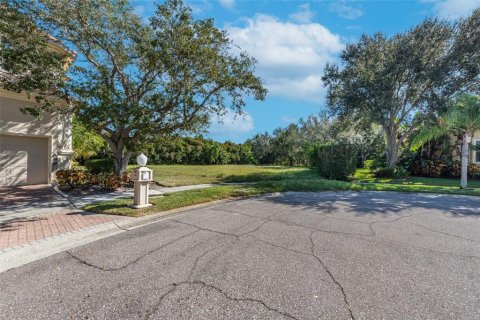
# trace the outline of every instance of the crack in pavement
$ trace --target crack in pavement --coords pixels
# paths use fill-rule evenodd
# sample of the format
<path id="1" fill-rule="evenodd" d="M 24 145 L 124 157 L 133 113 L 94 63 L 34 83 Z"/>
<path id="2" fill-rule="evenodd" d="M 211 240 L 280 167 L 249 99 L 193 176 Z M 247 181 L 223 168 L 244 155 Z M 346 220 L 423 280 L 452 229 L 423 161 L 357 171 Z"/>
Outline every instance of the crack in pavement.
<path id="1" fill-rule="evenodd" d="M 349 220 L 349 221 L 368 224 L 372 234 L 368 235 L 364 234 L 325 230 L 305 225 L 273 218 L 283 212 L 274 213 L 266 217 L 259 217 L 240 212 L 229 210 L 214 209 L 214 211 L 224 211 L 238 214 L 262 221 L 259 225 L 250 230 L 240 234 L 236 234 L 210 229 L 193 224 L 173 219 L 167 220 L 195 228 L 195 231 L 191 232 L 162 245 L 141 255 L 134 260 L 117 268 L 109 268 L 101 267 L 79 257 L 68 251 L 65 252 L 74 259 L 87 266 L 103 271 L 116 271 L 124 269 L 136 263 L 146 256 L 170 245 L 182 239 L 192 235 L 202 230 L 235 238 L 233 241 L 214 246 L 204 252 L 196 258 L 189 273 L 186 281 L 171 284 L 164 287 L 165 288 L 172 286 L 165 294 L 160 297 L 157 307 L 146 315 L 146 319 L 150 318 L 159 308 L 165 298 L 176 290 L 182 285 L 193 284 L 201 285 L 216 290 L 221 293 L 230 300 L 255 302 L 261 304 L 270 311 L 276 312 L 290 318 L 296 319 L 291 315 L 270 307 L 261 300 L 249 298 L 232 298 L 219 288 L 201 281 L 192 279 L 200 261 L 210 253 L 224 246 L 234 244 L 242 237 L 247 236 L 257 241 L 285 250 L 308 256 L 312 256 L 322 267 L 328 275 L 332 282 L 336 285 L 343 296 L 344 304 L 350 315 L 351 319 L 355 319 L 345 291 L 341 283 L 337 280 L 321 258 L 316 255 L 315 248 L 314 234 L 318 232 L 353 236 L 365 241 L 374 241 L 365 239 L 370 238 L 375 239 L 381 242 L 387 242 L 405 245 L 415 249 L 470 258 L 480 258 L 476 256 L 466 256 L 444 251 L 439 251 L 416 246 L 411 244 L 384 238 L 377 236 L 373 227 L 375 224 L 386 223 L 393 223 L 405 218 L 413 216 L 414 214 L 399 217 L 393 220 L 368 222 Z M 258 238 L 251 234 L 261 229 L 261 227 L 270 222 L 274 222 L 302 228 L 309 231 L 310 247 L 310 254 L 308 253 L 284 247 Z M 335 219 L 337 218 L 325 215 L 324 219 Z M 425 226 L 417 225 L 435 233 L 435 230 L 430 230 Z M 457 236 L 459 238 L 472 241 L 472 240 Z M 415 223 L 407 222 L 415 225 Z"/>
<path id="2" fill-rule="evenodd" d="M 376 221 L 369 223 L 369 228 L 372 234 L 370 235 L 375 236 L 376 236 L 376 233 L 373 228 L 373 225 L 378 224 L 387 224 L 396 222 L 402 219 L 410 217 L 415 215 L 415 213 L 413 213 L 411 214 L 399 217 L 395 219 L 387 221 Z"/>
<path id="3" fill-rule="evenodd" d="M 272 307 L 263 301 L 259 299 L 249 298 L 239 298 L 233 297 L 228 294 L 220 288 L 211 284 L 208 284 L 202 281 L 198 280 L 192 280 L 190 281 L 184 281 L 170 284 L 173 288 L 169 290 L 163 295 L 162 295 L 152 311 L 146 314 L 144 319 L 148 319 L 156 313 L 160 307 L 167 296 L 175 292 L 179 287 L 187 285 L 198 285 L 202 287 L 211 289 L 220 293 L 226 298 L 231 301 L 240 302 L 244 302 L 257 303 L 261 305 L 268 310 L 274 312 L 290 319 L 299 320 L 292 315 L 278 309 Z"/>
<path id="4" fill-rule="evenodd" d="M 353 236 L 362 238 L 362 240 L 367 241 L 364 237 L 370 237 L 374 239 L 379 240 L 382 242 L 387 242 L 399 244 L 404 245 L 417 250 L 435 253 L 451 255 L 458 257 L 472 259 L 476 260 L 480 258 L 480 256 L 470 255 L 463 255 L 451 252 L 431 249 L 419 246 L 414 245 L 409 243 L 398 241 L 377 236 L 372 226 L 375 224 L 383 224 L 394 223 L 402 219 L 410 217 L 416 215 L 415 213 L 408 215 L 399 217 L 395 219 L 387 221 L 380 221 L 368 222 L 369 227 L 371 234 L 369 235 L 357 233 L 353 233 L 338 231 L 326 230 L 300 224 L 292 222 L 285 221 L 281 219 L 274 219 L 270 218 L 281 213 L 279 212 L 265 218 L 253 216 L 240 212 L 233 211 L 229 210 L 228 212 L 236 213 L 250 217 L 258 219 L 264 219 L 269 221 L 274 222 L 282 223 L 288 226 L 295 226 L 308 229 L 314 230 L 320 232 L 334 234 L 339 234 L 349 236 Z M 322 220 L 328 219 L 332 217 L 325 217 Z M 227 211 L 225 210 L 215 210 L 218 211 Z"/>
<path id="5" fill-rule="evenodd" d="M 310 250 L 310 254 L 308 253 L 289 248 L 278 245 L 258 238 L 254 236 L 248 235 L 255 240 L 280 249 L 311 257 L 313 257 L 322 267 L 331 279 L 334 284 L 339 288 L 344 300 L 345 306 L 350 315 L 351 319 L 355 319 L 347 298 L 346 294 L 343 287 L 336 279 L 331 272 L 326 266 L 322 260 L 315 254 L 314 249 L 315 244 L 312 237 L 314 233 L 319 231 L 312 230 L 309 237 L 311 243 Z"/>
<path id="6" fill-rule="evenodd" d="M 337 285 L 341 292 L 343 296 L 345 304 L 345 306 L 348 311 L 350 315 L 351 319 L 355 320 L 351 307 L 348 301 L 347 296 L 343 287 L 340 283 L 334 276 L 327 266 L 325 264 L 322 259 L 315 254 L 315 243 L 313 239 L 313 237 L 314 233 L 319 231 L 312 231 L 309 236 L 311 244 L 311 248 L 312 256 L 315 257 L 318 261 L 323 267 L 334 283 Z"/>
<path id="7" fill-rule="evenodd" d="M 187 280 L 191 280 L 200 260 L 208 254 L 218 249 L 227 245 L 235 243 L 238 239 L 237 237 L 236 239 L 231 242 L 224 243 L 220 245 L 215 246 L 206 251 L 196 258 L 191 269 L 187 278 Z"/>
<path id="8" fill-rule="evenodd" d="M 102 271 L 111 272 L 118 271 L 126 268 L 131 265 L 135 264 L 143 258 L 152 253 L 160 250 L 176 242 L 194 234 L 200 230 L 196 230 L 180 237 L 174 239 L 154 249 L 148 251 L 138 257 L 132 261 L 128 262 L 128 263 L 117 268 L 108 268 L 101 267 L 90 262 L 74 254 L 68 250 L 64 252 L 69 256 L 82 264 Z"/>
<path id="9" fill-rule="evenodd" d="M 424 229 L 432 232 L 441 234 L 465 240 L 475 242 L 479 242 L 478 240 L 467 238 L 452 234 L 445 232 L 440 231 L 432 229 L 429 228 L 419 224 L 414 223 L 409 221 L 410 224 L 420 227 Z"/>

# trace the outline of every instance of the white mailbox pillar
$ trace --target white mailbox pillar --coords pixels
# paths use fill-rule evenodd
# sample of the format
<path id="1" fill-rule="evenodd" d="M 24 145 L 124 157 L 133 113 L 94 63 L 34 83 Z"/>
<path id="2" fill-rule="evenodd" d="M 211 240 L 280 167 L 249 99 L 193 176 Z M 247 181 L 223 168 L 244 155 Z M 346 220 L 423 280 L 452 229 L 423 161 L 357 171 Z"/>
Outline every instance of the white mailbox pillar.
<path id="1" fill-rule="evenodd" d="M 134 182 L 134 205 L 131 207 L 137 209 L 151 206 L 148 201 L 149 201 L 149 182 L 152 181 L 152 170 L 146 167 L 145 166 L 147 162 L 147 158 L 142 152 L 137 158 L 137 163 L 140 167 L 135 169 L 132 173 L 132 179 Z"/>

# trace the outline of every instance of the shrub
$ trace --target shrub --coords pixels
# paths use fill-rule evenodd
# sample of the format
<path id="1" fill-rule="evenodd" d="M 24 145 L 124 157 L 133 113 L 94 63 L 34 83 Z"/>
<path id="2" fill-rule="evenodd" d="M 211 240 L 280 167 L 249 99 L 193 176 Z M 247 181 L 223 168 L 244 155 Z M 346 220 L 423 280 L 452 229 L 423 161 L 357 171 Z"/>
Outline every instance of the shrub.
<path id="1" fill-rule="evenodd" d="M 114 168 L 114 164 L 113 159 L 90 159 L 85 161 L 85 166 L 89 172 L 93 173 L 94 174 L 105 173 L 109 173 L 113 172 Z"/>
<path id="2" fill-rule="evenodd" d="M 58 170 L 56 173 L 56 179 L 57 183 L 61 186 L 65 186 L 69 187 L 73 189 L 82 188 L 87 188 L 91 186 L 97 186 L 103 190 L 113 190 L 117 189 L 123 185 L 131 185 L 130 173 L 124 173 L 123 177 L 118 177 L 111 173 L 106 172 L 102 172 L 98 174 L 93 174 L 87 171 L 81 170 Z"/>
<path id="3" fill-rule="evenodd" d="M 113 190 L 117 189 L 122 186 L 123 178 L 124 177 L 118 177 L 114 174 L 112 173 L 102 172 L 98 174 L 93 176 L 94 184 L 100 187 L 100 189 L 105 190 Z"/>
<path id="4" fill-rule="evenodd" d="M 56 180 L 60 186 L 68 186 L 72 188 L 82 188 L 87 187 L 91 184 L 92 178 L 92 174 L 83 170 L 57 170 L 56 173 Z"/>
<path id="5" fill-rule="evenodd" d="M 374 175 L 379 178 L 404 178 L 408 176 L 408 173 L 406 169 L 400 166 L 396 166 L 398 167 L 384 167 L 378 168 L 373 171 Z"/>
<path id="6" fill-rule="evenodd" d="M 317 167 L 320 175 L 328 179 L 346 180 L 355 173 L 358 151 L 357 147 L 354 145 L 346 143 L 340 143 L 336 144 L 322 145 L 316 147 L 316 150 L 312 153 L 313 161 L 312 161 Z"/>
<path id="7" fill-rule="evenodd" d="M 393 177 L 396 178 L 406 178 L 408 176 L 408 172 L 405 168 L 401 166 L 396 166 L 394 170 L 394 174 Z"/>
<path id="8" fill-rule="evenodd" d="M 378 159 L 370 159 L 365 161 L 364 166 L 367 169 L 374 170 L 378 168 L 384 167 L 385 165 L 385 161 L 382 161 Z"/>

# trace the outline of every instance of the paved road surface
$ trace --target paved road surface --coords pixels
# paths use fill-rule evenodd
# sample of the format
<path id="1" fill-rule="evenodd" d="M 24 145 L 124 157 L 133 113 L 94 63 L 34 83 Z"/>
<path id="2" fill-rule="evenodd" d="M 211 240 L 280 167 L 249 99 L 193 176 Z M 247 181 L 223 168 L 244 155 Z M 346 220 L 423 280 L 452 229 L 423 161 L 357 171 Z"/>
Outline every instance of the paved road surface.
<path id="1" fill-rule="evenodd" d="M 0 274 L 0 316 L 5 319 L 347 319 L 480 319 L 480 199 L 467 197 L 363 192 L 359 193 L 291 193 L 229 202 L 176 215 L 167 220 L 129 231 Z"/>

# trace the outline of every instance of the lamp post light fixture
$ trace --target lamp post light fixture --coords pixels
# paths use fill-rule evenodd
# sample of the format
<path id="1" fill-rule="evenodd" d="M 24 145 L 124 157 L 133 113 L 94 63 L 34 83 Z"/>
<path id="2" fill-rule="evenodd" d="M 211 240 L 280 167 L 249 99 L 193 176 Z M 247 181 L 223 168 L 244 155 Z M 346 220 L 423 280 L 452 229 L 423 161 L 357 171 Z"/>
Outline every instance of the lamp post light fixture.
<path id="1" fill-rule="evenodd" d="M 137 158 L 137 164 L 140 166 L 132 171 L 132 179 L 134 182 L 134 204 L 130 207 L 137 209 L 144 208 L 152 206 L 149 202 L 149 182 L 152 181 L 153 176 L 152 174 L 152 170 L 146 167 L 147 162 L 148 158 L 142 153 Z"/>

